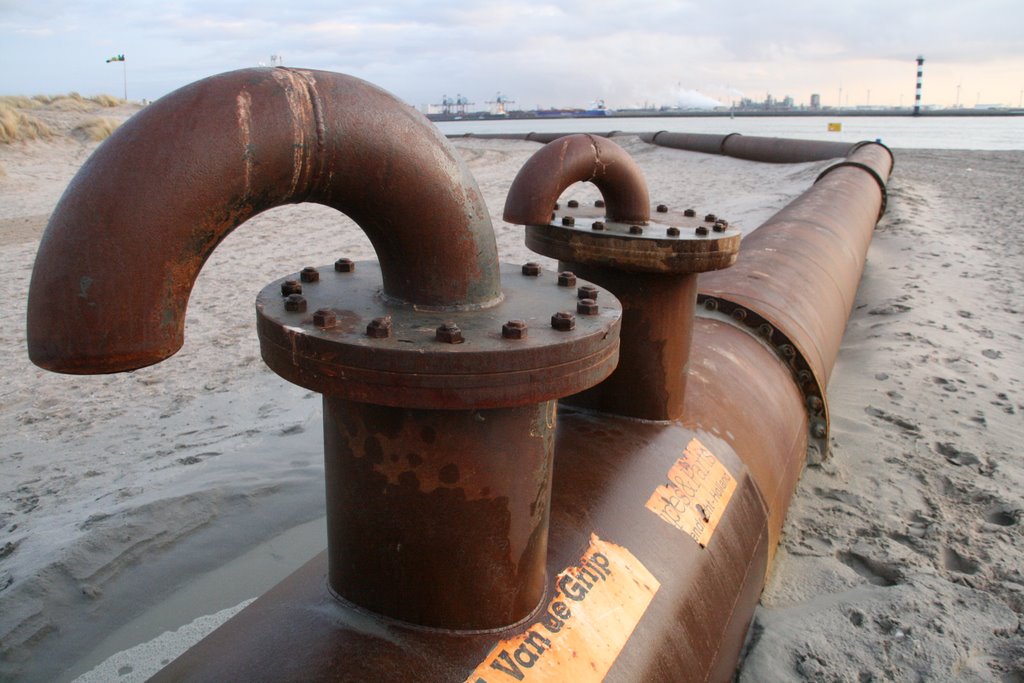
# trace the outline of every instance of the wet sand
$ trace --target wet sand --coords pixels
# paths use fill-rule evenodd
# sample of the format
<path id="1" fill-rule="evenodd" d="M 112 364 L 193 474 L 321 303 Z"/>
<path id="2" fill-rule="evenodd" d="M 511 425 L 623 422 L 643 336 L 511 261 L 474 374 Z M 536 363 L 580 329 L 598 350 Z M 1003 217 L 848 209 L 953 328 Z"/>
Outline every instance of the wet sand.
<path id="1" fill-rule="evenodd" d="M 1021 680 L 1024 675 L 1024 532 L 1022 528 L 1024 376 L 1024 257 L 1019 229 L 1024 213 L 1019 191 L 1024 152 L 897 150 L 888 212 L 879 224 L 829 391 L 833 428 L 832 458 L 803 474 L 738 677 L 743 681 L 856 680 Z M 165 363 L 121 376 L 75 377 L 49 374 L 29 364 L 25 352 L 25 299 L 37 241 L 62 190 L 95 145 L 61 134 L 51 140 L 0 147 L 0 289 L 7 304 L 0 312 L 0 632 L 0 679 L 60 680 L 85 671 L 111 653 L 253 597 L 314 553 L 267 551 L 259 580 L 230 582 L 155 621 L 133 621 L 202 577 L 280 533 L 323 515 L 319 396 L 278 379 L 260 359 L 251 302 L 265 283 L 303 266 L 373 257 L 369 243 L 349 219 L 321 206 L 303 205 L 272 210 L 236 230 L 211 256 L 191 296 L 184 349 Z M 646 172 L 652 200 L 715 212 L 749 232 L 811 184 L 828 162 L 773 166 L 648 146 L 634 137 L 617 138 Z M 539 146 L 530 142 L 461 140 L 455 143 L 471 167 L 490 207 L 502 260 L 554 264 L 525 250 L 521 228 L 500 221 L 505 192 L 519 168 Z M 75 115 L 63 113 L 50 124 L 66 134 Z M 120 680 L 141 680 L 144 671 L 119 666 Z M 592 198 L 585 188 L 573 187 L 565 197 Z"/>

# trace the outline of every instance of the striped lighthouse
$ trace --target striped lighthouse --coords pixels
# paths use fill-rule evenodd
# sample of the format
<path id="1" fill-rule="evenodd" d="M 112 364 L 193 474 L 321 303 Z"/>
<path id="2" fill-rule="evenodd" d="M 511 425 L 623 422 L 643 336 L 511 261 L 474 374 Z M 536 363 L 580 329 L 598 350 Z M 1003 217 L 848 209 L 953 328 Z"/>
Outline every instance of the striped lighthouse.
<path id="1" fill-rule="evenodd" d="M 925 60 L 923 56 L 917 56 L 917 74 L 915 98 L 915 102 L 913 111 L 913 115 L 916 116 L 920 115 L 922 91 L 923 73 L 923 64 Z"/>

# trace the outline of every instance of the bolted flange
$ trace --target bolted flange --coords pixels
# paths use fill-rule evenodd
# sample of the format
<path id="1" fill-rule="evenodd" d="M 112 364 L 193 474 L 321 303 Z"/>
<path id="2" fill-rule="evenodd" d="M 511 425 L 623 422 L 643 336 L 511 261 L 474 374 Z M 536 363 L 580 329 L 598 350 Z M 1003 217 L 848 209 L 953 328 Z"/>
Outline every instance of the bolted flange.
<path id="1" fill-rule="evenodd" d="M 570 276 L 515 266 L 501 266 L 505 299 L 495 306 L 473 310 L 432 310 L 394 303 L 382 295 L 382 276 L 377 262 L 360 262 L 342 270 L 320 267 L 320 280 L 306 283 L 303 294 L 308 310 L 288 310 L 280 293 L 283 280 L 298 279 L 294 274 L 266 286 L 257 298 L 258 329 L 263 358 L 272 369 L 287 380 L 313 390 L 351 400 L 392 407 L 470 409 L 515 406 L 555 399 L 583 390 L 608 376 L 617 364 L 621 303 L 606 293 L 597 312 L 576 317 L 571 329 L 554 328 L 547 322 L 561 311 L 576 311 L 580 289 L 594 286 Z M 521 321 L 532 330 L 518 337 L 502 334 L 507 321 Z M 378 319 L 390 318 L 389 335 L 377 335 Z"/>

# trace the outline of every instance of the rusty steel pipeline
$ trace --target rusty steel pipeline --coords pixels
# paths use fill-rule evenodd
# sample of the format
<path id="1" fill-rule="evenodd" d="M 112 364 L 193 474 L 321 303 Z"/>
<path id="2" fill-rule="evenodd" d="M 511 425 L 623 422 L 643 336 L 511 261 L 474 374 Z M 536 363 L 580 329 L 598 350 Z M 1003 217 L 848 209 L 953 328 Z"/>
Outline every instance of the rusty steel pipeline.
<path id="1" fill-rule="evenodd" d="M 414 304 L 435 307 L 486 306 L 500 298 L 496 243 L 487 210 L 464 163 L 432 125 L 412 109 L 395 105 L 391 95 L 357 78 L 321 71 L 276 68 L 242 70 L 207 78 L 179 90 L 140 111 L 99 147 L 77 174 L 50 219 L 34 266 L 28 310 L 28 344 L 32 361 L 50 370 L 73 373 L 115 372 L 150 365 L 173 355 L 183 343 L 184 313 L 195 277 L 214 248 L 236 227 L 259 212 L 288 203 L 315 202 L 334 207 L 352 217 L 366 233 L 380 258 L 386 295 Z M 183 249 L 153 249 L 154 242 L 182 245 Z"/>
<path id="2" fill-rule="evenodd" d="M 505 218 L 527 224 L 527 245 L 579 271 L 547 274 L 535 264 L 498 269 L 492 230 L 475 184 L 453 150 L 406 106 L 362 82 L 334 74 L 276 69 L 234 72 L 186 87 L 128 124 L 76 176 L 43 240 L 30 294 L 29 344 L 33 359 L 50 370 L 105 373 L 157 362 L 178 349 L 187 294 L 204 260 L 226 233 L 260 210 L 292 201 L 319 201 L 346 211 L 369 233 L 382 263 L 341 261 L 270 282 L 256 299 L 257 324 L 264 361 L 286 379 L 323 393 L 329 548 L 157 674 L 152 680 L 462 680 L 473 683 L 520 680 L 730 680 L 808 449 L 827 420 L 824 393 L 873 227 L 882 209 L 892 156 L 880 145 L 861 145 L 739 246 L 739 232 L 716 216 L 649 206 L 644 178 L 624 150 L 597 135 L 555 140 L 529 161 L 510 191 Z M 173 144 L 186 152 L 164 188 L 145 156 L 167 165 L 174 155 L 157 140 L 201 104 L 211 108 L 206 139 L 178 136 Z M 599 186 L 605 206 L 553 209 L 562 190 L 580 180 Z M 150 216 L 140 200 L 123 202 L 105 173 L 124 181 L 130 172 L 156 206 L 182 214 Z M 145 267 L 101 262 L 99 256 L 124 242 Z M 112 293 L 125 276 L 140 293 L 121 303 Z M 159 259 L 140 252 L 147 233 L 160 238 Z M 221 184 L 197 199 L 192 181 Z M 75 261 L 89 239 L 99 242 L 80 267 Z M 342 170 L 342 151 L 358 164 Z"/>

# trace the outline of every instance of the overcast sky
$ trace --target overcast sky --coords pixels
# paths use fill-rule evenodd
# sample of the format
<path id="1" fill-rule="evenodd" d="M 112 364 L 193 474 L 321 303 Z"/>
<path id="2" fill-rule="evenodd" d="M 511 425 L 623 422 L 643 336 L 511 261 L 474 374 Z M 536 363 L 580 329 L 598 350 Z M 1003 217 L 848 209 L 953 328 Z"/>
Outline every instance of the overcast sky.
<path id="1" fill-rule="evenodd" d="M 417 106 L 462 94 L 481 108 L 500 91 L 523 108 L 587 105 L 601 98 L 611 107 L 687 104 L 792 95 L 799 105 L 818 92 L 824 105 L 903 104 L 913 104 L 917 54 L 925 56 L 924 103 L 946 105 L 1019 104 L 1024 90 L 1024 5 L 1021 0 L 727 0 L 696 2 L 665 0 L 379 0 L 375 2 L 260 0 L 99 1 L 0 0 L 0 94 L 122 93 L 122 64 L 104 62 L 115 54 L 126 54 L 128 97 L 153 99 L 210 74 L 269 63 L 272 54 L 281 55 L 284 65 L 338 71 L 365 78 Z"/>

